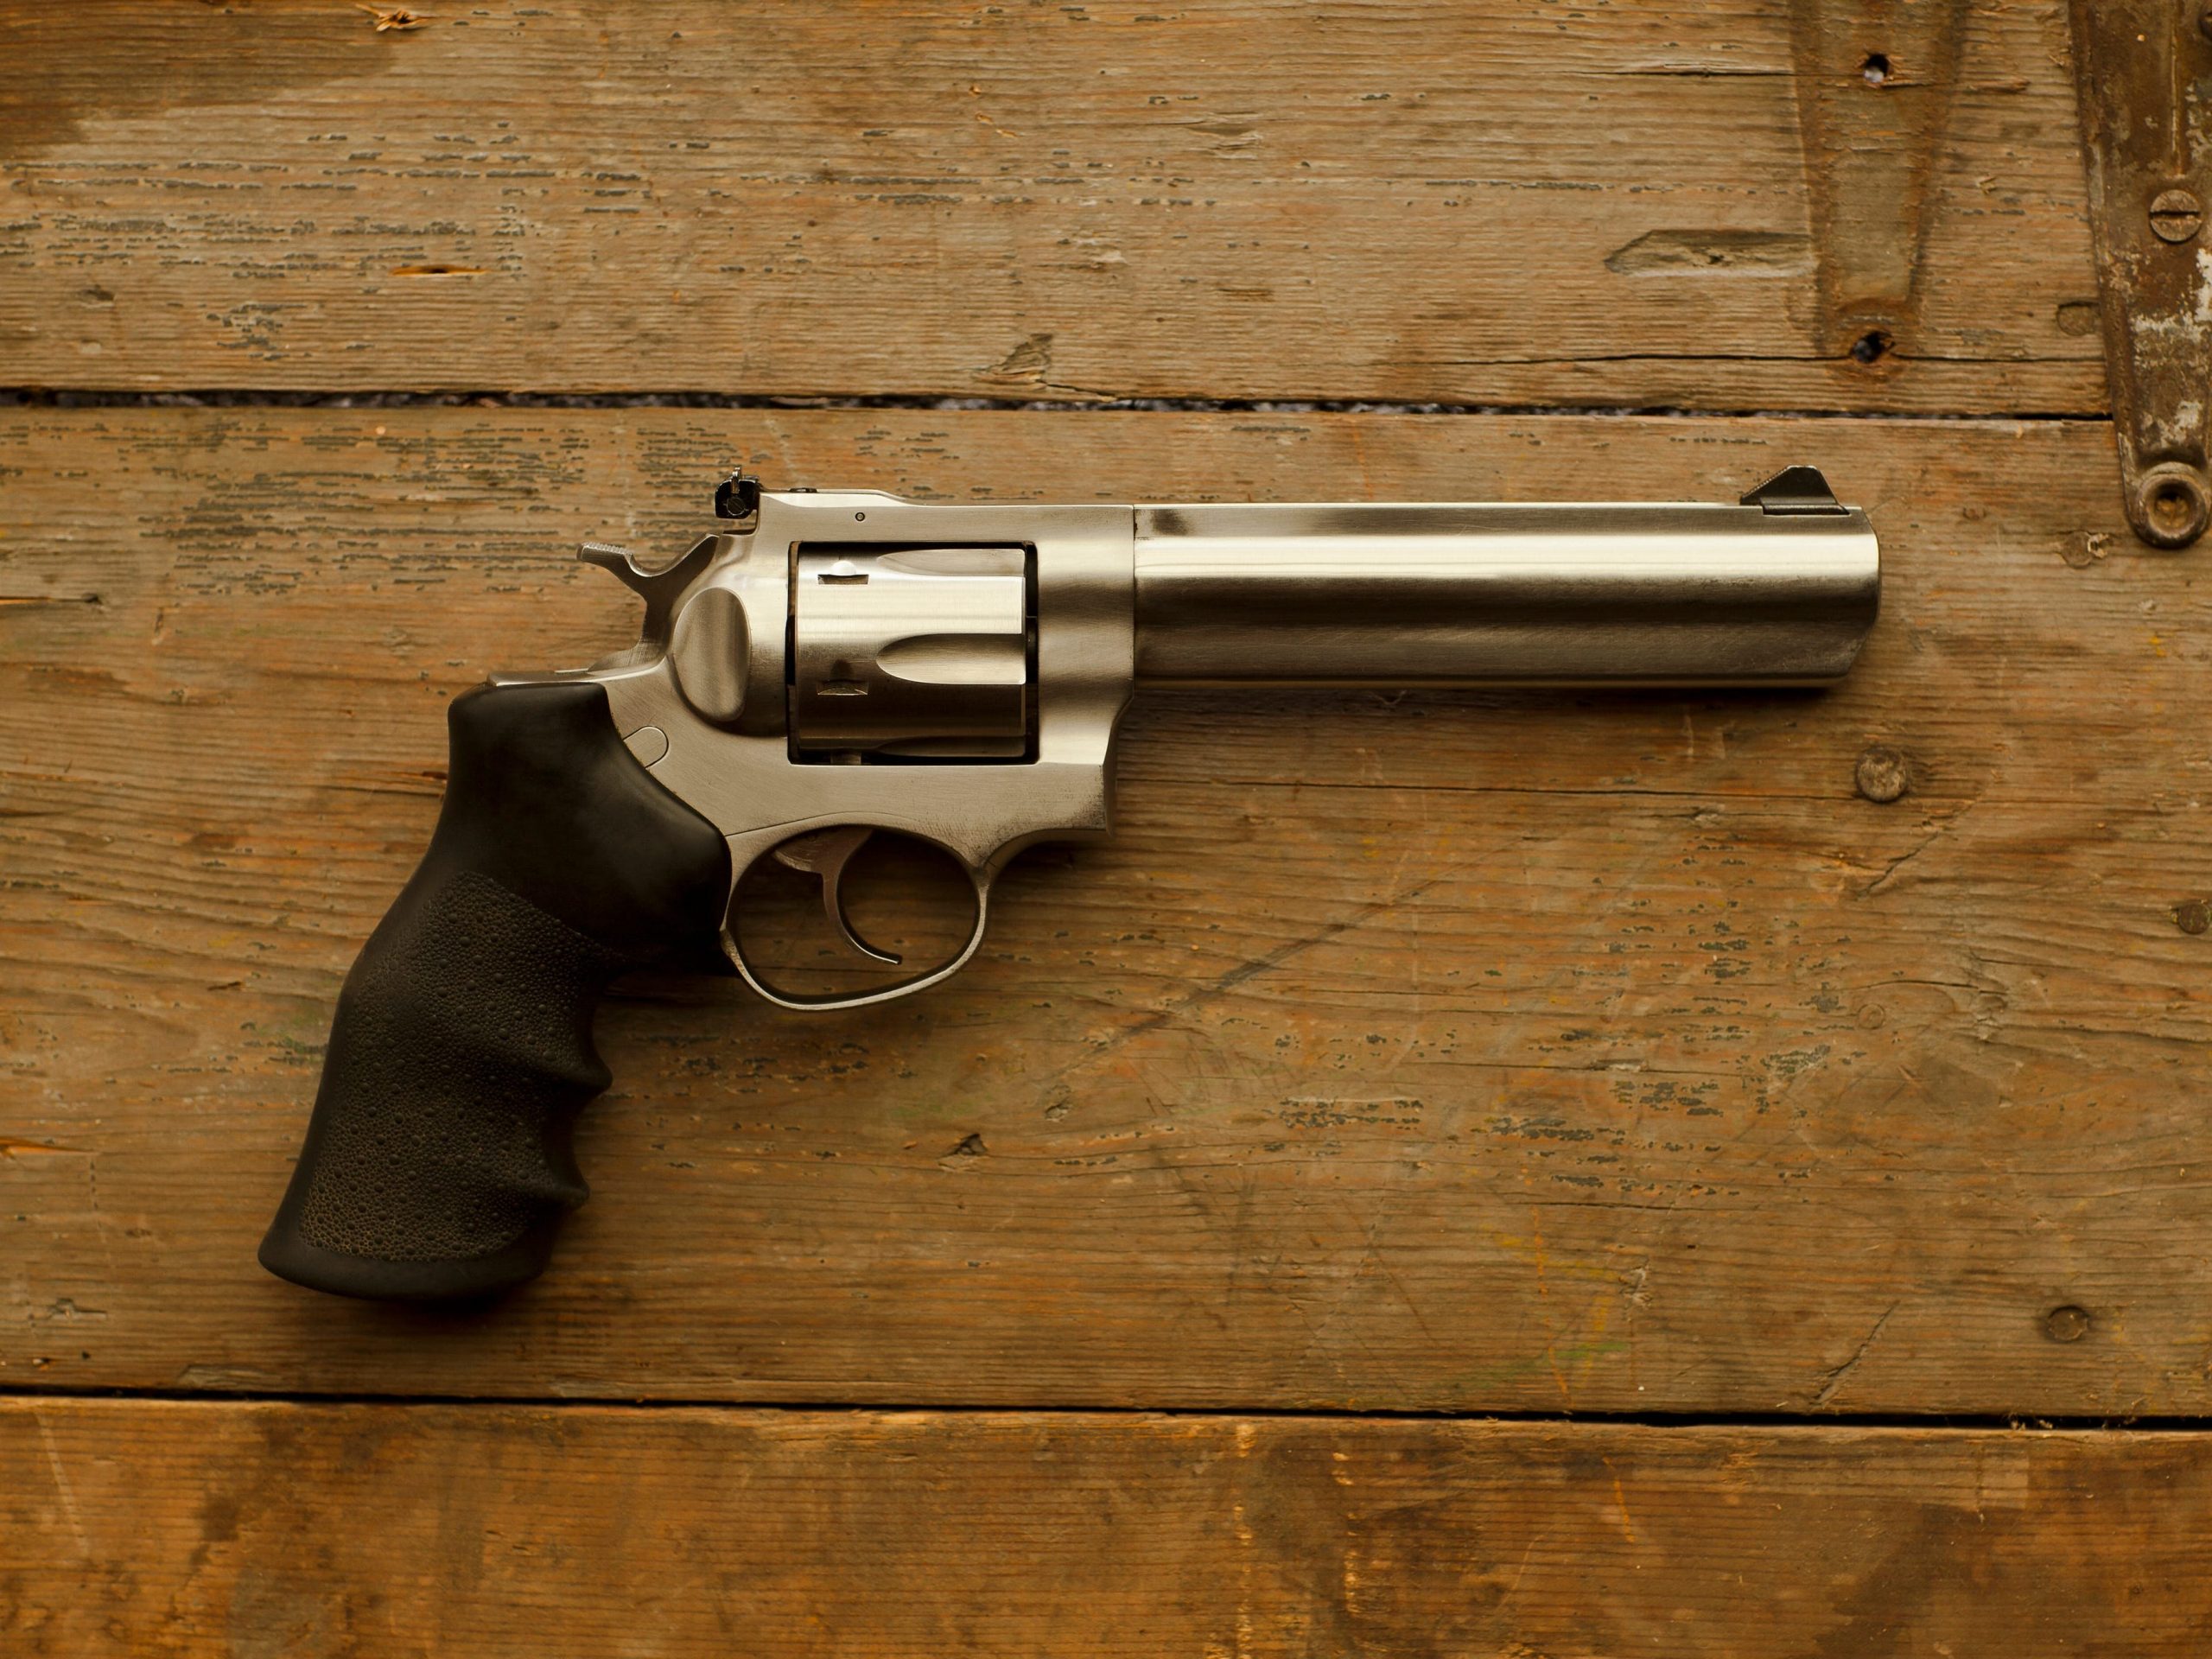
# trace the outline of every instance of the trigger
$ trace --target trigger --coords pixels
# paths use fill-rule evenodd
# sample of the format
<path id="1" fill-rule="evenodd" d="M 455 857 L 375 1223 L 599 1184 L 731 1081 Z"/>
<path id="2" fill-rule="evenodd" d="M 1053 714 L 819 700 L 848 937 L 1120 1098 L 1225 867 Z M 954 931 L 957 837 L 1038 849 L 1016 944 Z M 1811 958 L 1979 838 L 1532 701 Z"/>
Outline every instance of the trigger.
<path id="1" fill-rule="evenodd" d="M 844 941 L 858 953 L 887 964 L 898 965 L 901 961 L 899 955 L 876 948 L 860 937 L 846 912 L 842 890 L 842 877 L 848 863 L 874 832 L 867 825 L 849 825 L 829 829 L 801 836 L 775 849 L 776 860 L 794 871 L 816 875 L 821 881 L 824 912 Z"/>

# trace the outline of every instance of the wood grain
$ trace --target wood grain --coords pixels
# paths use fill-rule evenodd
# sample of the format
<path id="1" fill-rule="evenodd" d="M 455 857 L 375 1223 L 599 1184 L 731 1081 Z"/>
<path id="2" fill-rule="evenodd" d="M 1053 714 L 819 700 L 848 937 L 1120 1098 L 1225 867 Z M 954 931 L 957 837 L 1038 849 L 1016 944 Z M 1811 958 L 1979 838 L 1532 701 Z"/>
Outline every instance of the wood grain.
<path id="1" fill-rule="evenodd" d="M 0 1149 L 0 1383 L 855 1402 L 2100 1414 L 2200 1412 L 2212 1392 L 2212 1136 L 2201 1106 L 2208 937 L 2181 930 L 2211 892 L 2202 573 L 2126 537 L 2103 425 L 1841 421 L 419 409 L 13 411 L 0 426 L 0 866 L 7 883 Z M 443 778 L 443 703 L 493 666 L 582 662 L 624 640 L 634 601 L 567 550 L 588 534 L 674 550 L 697 531 L 717 469 L 745 459 L 779 480 L 1069 499 L 1410 498 L 1729 497 L 1783 461 L 1820 460 L 1885 537 L 1886 613 L 1849 684 L 1827 696 L 1159 696 L 1129 720 L 1116 843 L 1018 863 L 984 956 L 952 986 L 885 1011 L 785 1016 L 711 979 L 637 981 L 600 1020 L 618 1087 L 588 1115 L 579 1149 L 596 1189 L 541 1285 L 464 1321 L 333 1302 L 268 1280 L 251 1254 L 299 1141 L 340 976 L 425 843 Z M 1873 743 L 1908 756 L 1912 791 L 1887 807 L 1857 798 L 1853 768 Z"/>
<path id="2" fill-rule="evenodd" d="M 2197 1434 L 1685 1428 L 1401 1421 L 134 1402 L 0 1402 L 0 1635 L 22 1659 L 302 1654 L 524 1656 L 854 1655 L 1632 1655 L 1804 1659 L 1904 1654 L 2197 1656 L 2212 1625 L 2212 1446 Z"/>
<path id="3" fill-rule="evenodd" d="M 86 387 L 687 389 L 758 394 L 1325 398 L 1751 409 L 2096 411 L 2105 399 L 2063 6 L 2056 0 L 1998 0 L 1966 10 L 1955 64 L 1866 21 L 1857 48 L 1893 59 L 1879 86 L 1843 66 L 1808 146 L 1800 130 L 1789 8 L 1769 0 L 1568 7 L 1507 0 L 1071 4 L 866 3 L 449 8 L 413 31 L 380 33 L 351 4 L 91 0 L 0 16 L 0 346 L 11 382 Z M 1847 278 L 1889 234 L 1875 165 L 1840 99 L 1879 100 L 1930 163 L 1897 173 L 1927 239 L 1868 316 Z M 1852 359 L 1850 339 L 1878 323 L 1896 348 L 1872 365 Z M 1813 209 L 1840 190 L 1855 206 L 1841 219 Z"/>

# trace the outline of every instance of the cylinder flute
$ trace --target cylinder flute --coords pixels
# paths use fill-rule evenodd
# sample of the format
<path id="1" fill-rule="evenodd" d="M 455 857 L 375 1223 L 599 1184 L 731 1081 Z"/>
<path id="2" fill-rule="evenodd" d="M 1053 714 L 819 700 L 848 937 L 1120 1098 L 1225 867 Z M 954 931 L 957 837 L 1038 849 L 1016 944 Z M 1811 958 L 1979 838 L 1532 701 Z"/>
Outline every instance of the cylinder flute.
<path id="1" fill-rule="evenodd" d="M 658 567 L 599 543 L 583 549 L 644 600 L 639 641 L 585 670 L 501 674 L 449 706 L 449 785 L 429 851 L 346 981 L 305 1147 L 261 1257 L 278 1274 L 326 1290 L 388 1297 L 480 1295 L 540 1270 L 559 1217 L 584 1196 L 567 1144 L 574 1111 L 607 1084 L 589 1042 L 592 1007 L 613 975 L 664 956 L 719 948 L 759 995 L 787 1009 L 850 1008 L 925 989 L 965 966 L 983 941 L 995 876 L 1027 844 L 1107 833 L 1116 722 L 1141 685 L 1796 686 L 1832 683 L 1848 671 L 1878 610 L 1879 553 L 1866 514 L 1839 504 L 1817 471 L 1783 471 L 1733 504 L 1058 505 L 919 503 L 868 490 L 768 492 L 740 474 L 716 493 L 727 528 Z M 846 911 L 843 879 L 856 854 L 880 831 L 936 847 L 965 873 L 974 903 L 965 945 L 918 966 L 863 937 Z M 793 992 L 756 963 L 733 913 L 746 873 L 766 861 L 817 880 L 823 917 L 855 958 L 899 974 L 861 991 Z"/>

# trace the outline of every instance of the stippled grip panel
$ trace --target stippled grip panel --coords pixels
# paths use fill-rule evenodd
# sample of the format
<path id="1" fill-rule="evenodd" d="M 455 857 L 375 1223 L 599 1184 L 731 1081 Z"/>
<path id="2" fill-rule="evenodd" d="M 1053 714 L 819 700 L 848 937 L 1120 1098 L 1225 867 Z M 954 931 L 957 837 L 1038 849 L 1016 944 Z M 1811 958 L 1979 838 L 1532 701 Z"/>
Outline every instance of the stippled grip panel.
<path id="1" fill-rule="evenodd" d="M 560 1218 L 588 1194 L 569 1147 L 576 1111 L 611 1081 L 591 1041 L 592 1014 L 614 975 L 674 951 L 710 949 L 728 885 L 727 843 L 709 822 L 652 780 L 619 740 L 600 686 L 582 683 L 489 687 L 456 699 L 450 710 L 451 766 L 443 809 L 424 860 L 363 950 L 342 989 L 314 1113 L 296 1173 L 259 1254 L 264 1267 L 303 1286 L 361 1297 L 426 1299 L 493 1294 L 535 1276 L 544 1266 Z"/>

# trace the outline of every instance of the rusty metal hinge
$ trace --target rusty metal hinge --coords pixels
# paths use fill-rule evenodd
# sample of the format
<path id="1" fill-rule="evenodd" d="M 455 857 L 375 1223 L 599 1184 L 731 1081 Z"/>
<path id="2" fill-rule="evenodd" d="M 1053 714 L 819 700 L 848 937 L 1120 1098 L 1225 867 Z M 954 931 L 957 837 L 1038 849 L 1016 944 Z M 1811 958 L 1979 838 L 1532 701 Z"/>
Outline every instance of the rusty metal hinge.
<path id="1" fill-rule="evenodd" d="M 2071 0 L 2073 44 L 2109 391 L 2127 517 L 2139 536 L 2153 545 L 2178 549 L 2196 541 L 2212 520 L 2212 452 L 2208 452 L 2208 402 L 2212 402 L 2212 251 L 2202 233 L 2212 149 L 2212 0 Z"/>
<path id="2" fill-rule="evenodd" d="M 1810 194 L 1811 220 L 1818 260 L 1818 336 L 1822 351 L 1886 372 L 1920 350 L 1916 330 L 1921 264 L 1932 213 L 1938 159 L 1957 87 L 1966 0 L 1790 0 L 1794 77 Z"/>

